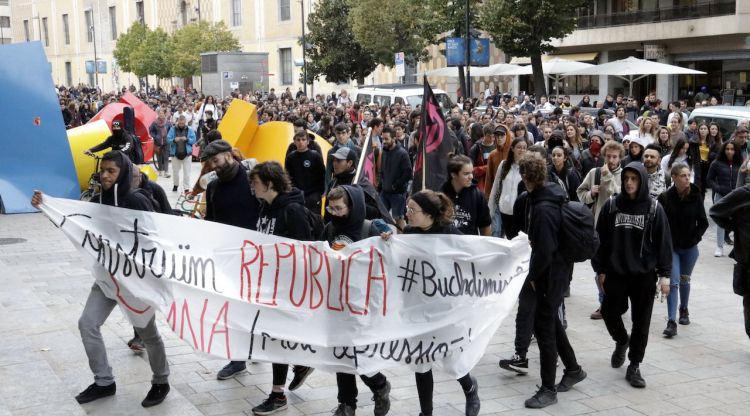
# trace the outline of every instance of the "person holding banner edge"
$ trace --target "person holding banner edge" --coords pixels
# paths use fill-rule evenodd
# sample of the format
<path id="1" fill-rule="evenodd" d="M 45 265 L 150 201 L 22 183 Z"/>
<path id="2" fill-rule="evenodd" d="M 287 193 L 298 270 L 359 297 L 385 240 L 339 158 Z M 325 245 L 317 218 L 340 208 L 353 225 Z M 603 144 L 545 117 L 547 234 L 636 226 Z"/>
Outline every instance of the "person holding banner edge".
<path id="1" fill-rule="evenodd" d="M 87 403 L 116 394 L 116 385 L 100 329 L 118 303 L 113 288 L 98 279 L 92 286 L 78 324 L 83 344 L 95 382 L 75 397 L 79 404 Z M 101 193 L 90 200 L 97 201 L 102 204 L 142 211 L 155 211 L 155 207 L 143 190 L 132 188 L 134 166 L 126 154 L 120 151 L 110 151 L 103 156 L 100 168 Z M 145 345 L 153 374 L 152 379 L 152 386 L 146 397 L 140 404 L 144 407 L 151 407 L 163 402 L 170 390 L 170 386 L 168 382 L 169 368 L 164 345 L 153 315 L 144 328 L 134 328 Z M 31 205 L 38 208 L 43 198 L 41 191 L 34 191 L 31 201 Z"/>

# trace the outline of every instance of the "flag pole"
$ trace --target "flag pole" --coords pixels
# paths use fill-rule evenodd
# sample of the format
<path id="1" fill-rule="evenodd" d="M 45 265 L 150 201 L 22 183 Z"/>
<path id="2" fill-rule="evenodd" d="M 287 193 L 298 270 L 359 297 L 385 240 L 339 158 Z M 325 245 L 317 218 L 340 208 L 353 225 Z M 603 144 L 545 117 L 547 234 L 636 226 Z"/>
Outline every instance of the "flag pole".
<path id="1" fill-rule="evenodd" d="M 364 166 L 365 158 L 366 153 L 371 140 L 372 127 L 368 127 L 367 135 L 362 147 L 362 150 L 355 173 L 354 179 L 356 184 L 359 180 L 360 174 Z"/>

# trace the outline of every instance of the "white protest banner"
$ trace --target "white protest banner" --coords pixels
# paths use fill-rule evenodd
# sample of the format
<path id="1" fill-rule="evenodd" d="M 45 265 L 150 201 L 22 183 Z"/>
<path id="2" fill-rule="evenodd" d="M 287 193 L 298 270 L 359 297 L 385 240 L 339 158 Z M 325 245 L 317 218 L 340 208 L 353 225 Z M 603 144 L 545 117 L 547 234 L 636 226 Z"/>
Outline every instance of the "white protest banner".
<path id="1" fill-rule="evenodd" d="M 392 366 L 408 365 L 418 372 L 437 367 L 456 377 L 464 376 L 480 359 L 491 337 L 514 305 L 527 273 L 530 249 L 525 235 L 510 241 L 488 237 L 441 235 L 396 235 L 387 242 L 376 236 L 334 252 L 326 242 L 300 242 L 211 222 L 44 196 L 41 210 L 59 227 L 80 251 L 94 260 L 95 278 L 106 295 L 116 300 L 135 326 L 142 326 L 157 310 L 166 315 L 169 327 L 196 350 L 226 359 L 248 359 L 306 365 L 328 371 L 370 374 Z"/>

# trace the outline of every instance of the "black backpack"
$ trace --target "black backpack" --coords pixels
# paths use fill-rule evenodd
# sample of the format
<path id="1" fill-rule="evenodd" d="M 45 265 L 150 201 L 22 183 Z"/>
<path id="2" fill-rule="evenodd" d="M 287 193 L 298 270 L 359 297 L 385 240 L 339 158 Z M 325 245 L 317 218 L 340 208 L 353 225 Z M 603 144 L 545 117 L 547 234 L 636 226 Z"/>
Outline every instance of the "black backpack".
<path id="1" fill-rule="evenodd" d="M 298 203 L 294 203 L 294 209 L 298 209 L 297 206 L 304 210 L 307 223 L 309 229 L 311 233 L 311 237 L 310 241 L 317 241 L 322 236 L 324 228 L 324 224 L 321 216 L 313 212 L 303 205 Z M 285 222 L 289 225 L 288 216 L 288 208 L 284 210 Z"/>
<path id="2" fill-rule="evenodd" d="M 566 259 L 573 262 L 582 262 L 591 259 L 595 254 L 598 249 L 600 243 L 594 222 L 594 215 L 591 209 L 583 203 L 575 201 L 566 201 L 561 206 L 561 224 L 559 232 L 559 250 L 562 256 Z"/>

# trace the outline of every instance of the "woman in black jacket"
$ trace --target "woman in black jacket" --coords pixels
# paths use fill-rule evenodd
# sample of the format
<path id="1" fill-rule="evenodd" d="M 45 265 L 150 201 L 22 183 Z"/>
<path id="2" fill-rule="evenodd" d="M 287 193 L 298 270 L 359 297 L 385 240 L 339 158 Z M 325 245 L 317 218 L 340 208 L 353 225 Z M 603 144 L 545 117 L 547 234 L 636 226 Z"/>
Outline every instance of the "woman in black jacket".
<path id="1" fill-rule="evenodd" d="M 406 213 L 409 225 L 404 230 L 404 234 L 455 234 L 460 235 L 461 233 L 453 224 L 454 209 L 451 199 L 443 193 L 427 190 L 423 190 L 411 196 L 407 203 Z M 417 372 L 415 375 L 420 405 L 421 416 L 432 416 L 433 378 L 431 369 L 424 372 Z M 477 380 L 468 373 L 466 375 L 458 379 L 466 397 L 465 414 L 469 416 L 477 416 L 480 408 L 480 402 L 478 394 Z"/>
<path id="2" fill-rule="evenodd" d="M 551 159 L 552 163 L 549 167 L 550 176 L 558 179 L 557 181 L 563 188 L 567 194 L 570 201 L 579 201 L 576 190 L 581 183 L 581 179 L 578 173 L 571 165 L 569 161 L 569 151 L 562 147 L 558 146 L 553 149 Z"/>
<path id="3" fill-rule="evenodd" d="M 668 321 L 667 326 L 663 333 L 666 337 L 670 338 L 677 334 L 676 316 L 678 295 L 679 292 L 679 323 L 683 325 L 689 325 L 688 301 L 690 292 L 690 278 L 695 264 L 699 255 L 698 244 L 708 227 L 708 223 L 703 201 L 701 189 L 697 185 L 690 183 L 690 170 L 688 166 L 683 164 L 673 165 L 670 173 L 673 186 L 659 196 L 658 200 L 666 212 L 669 223 L 673 249 L 670 282 L 670 291 L 667 299 L 668 315 Z"/>
<path id="4" fill-rule="evenodd" d="M 716 158 L 709 168 L 707 179 L 708 185 L 712 188 L 713 194 L 713 202 L 715 203 L 734 189 L 738 175 L 739 169 L 742 162 L 739 150 L 736 146 L 734 142 L 729 141 L 722 144 Z M 714 257 L 723 257 L 723 247 L 725 240 L 725 230 L 717 225 L 717 246 Z"/>

